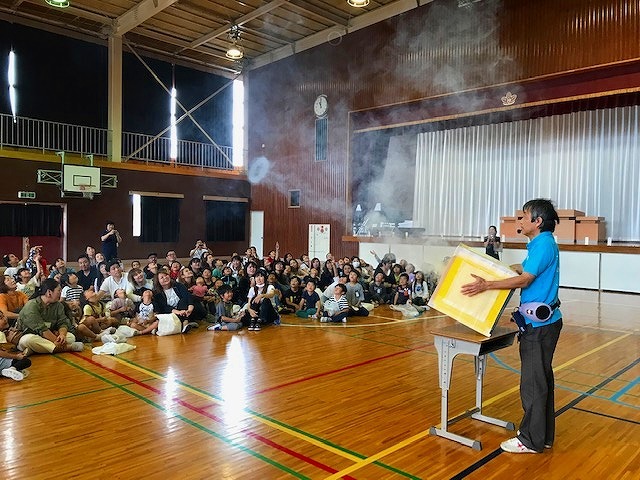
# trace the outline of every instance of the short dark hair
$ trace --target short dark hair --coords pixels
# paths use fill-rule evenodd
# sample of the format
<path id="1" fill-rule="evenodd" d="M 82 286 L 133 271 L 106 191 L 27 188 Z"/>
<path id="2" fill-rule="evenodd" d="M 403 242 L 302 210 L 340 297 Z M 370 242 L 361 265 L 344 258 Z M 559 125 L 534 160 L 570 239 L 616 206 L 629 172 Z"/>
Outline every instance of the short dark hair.
<path id="1" fill-rule="evenodd" d="M 152 252 L 148 254 L 147 257 L 148 258 L 152 256 L 153 256 L 157 257 L 158 255 L 156 254 L 158 253 Z"/>
<path id="2" fill-rule="evenodd" d="M 542 223 L 539 228 L 541 232 L 547 231 L 554 232 L 556 223 L 560 223 L 558 215 L 550 199 L 537 198 L 537 199 L 530 200 L 523 205 L 522 210 L 530 212 L 531 220 L 534 222 L 539 216 L 542 220 Z"/>
<path id="3" fill-rule="evenodd" d="M 56 289 L 59 285 L 59 284 L 55 279 L 51 278 L 47 278 L 41 282 L 41 286 L 36 289 L 34 293 L 31 297 L 31 299 L 36 298 L 39 296 L 46 294 L 47 291 L 52 291 Z"/>
<path id="4" fill-rule="evenodd" d="M 110 270 L 113 265 L 118 265 L 120 268 L 120 264 L 119 260 L 115 259 L 114 259 L 110 261 L 109 261 L 107 265 L 107 270 Z"/>
<path id="5" fill-rule="evenodd" d="M 84 258 L 85 259 L 90 262 L 90 260 L 88 256 L 89 255 L 84 254 L 82 254 L 78 256 L 77 260 L 79 261 L 79 260 Z"/>
<path id="6" fill-rule="evenodd" d="M 341 289 L 342 293 L 346 293 L 347 291 L 346 285 L 339 283 L 335 285 L 335 287 L 339 287 Z"/>
<path id="7" fill-rule="evenodd" d="M 226 284 L 224 284 L 218 288 L 218 294 L 221 296 L 230 291 L 233 291 L 233 289 L 230 285 Z"/>

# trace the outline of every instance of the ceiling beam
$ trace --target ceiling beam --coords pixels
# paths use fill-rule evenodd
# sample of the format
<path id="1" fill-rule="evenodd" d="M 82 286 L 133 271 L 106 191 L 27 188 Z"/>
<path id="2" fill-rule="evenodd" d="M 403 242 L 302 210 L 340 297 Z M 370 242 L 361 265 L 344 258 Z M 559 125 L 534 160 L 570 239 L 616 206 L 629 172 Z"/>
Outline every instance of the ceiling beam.
<path id="1" fill-rule="evenodd" d="M 336 26 L 330 27 L 322 31 L 318 32 L 275 50 L 252 59 L 248 69 L 251 70 L 258 68 L 316 46 L 326 43 L 329 38 L 336 38 L 385 20 L 427 4 L 435 0 L 398 0 L 394 2 L 378 8 L 374 10 L 357 16 L 351 19 L 348 27 Z"/>
<path id="2" fill-rule="evenodd" d="M 116 18 L 114 25 L 113 34 L 117 36 L 121 36 L 144 22 L 170 6 L 177 2 L 179 0 L 143 0 L 125 13 Z"/>
<path id="3" fill-rule="evenodd" d="M 239 26 L 245 23 L 247 23 L 279 7 L 284 4 L 289 2 L 289 0 L 272 0 L 272 1 L 235 20 L 234 23 Z M 230 27 L 229 25 L 225 25 L 196 39 L 190 43 L 188 47 L 175 52 L 176 54 L 181 52 L 188 48 L 195 48 L 207 42 L 212 39 L 220 36 L 228 32 Z"/>

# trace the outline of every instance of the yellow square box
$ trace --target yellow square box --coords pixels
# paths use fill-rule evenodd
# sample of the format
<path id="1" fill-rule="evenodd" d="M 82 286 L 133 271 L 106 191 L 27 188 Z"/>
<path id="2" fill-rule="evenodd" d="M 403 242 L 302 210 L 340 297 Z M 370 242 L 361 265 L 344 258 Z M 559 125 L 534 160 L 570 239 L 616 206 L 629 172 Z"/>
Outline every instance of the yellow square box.
<path id="1" fill-rule="evenodd" d="M 473 282 L 472 273 L 488 280 L 497 280 L 513 277 L 518 275 L 506 265 L 499 262 L 487 255 L 475 251 L 461 243 L 456 249 L 447 266 L 428 304 L 431 307 L 485 336 L 489 337 L 512 294 L 514 290 L 488 290 L 472 297 L 463 295 L 460 291 L 462 285 Z"/>

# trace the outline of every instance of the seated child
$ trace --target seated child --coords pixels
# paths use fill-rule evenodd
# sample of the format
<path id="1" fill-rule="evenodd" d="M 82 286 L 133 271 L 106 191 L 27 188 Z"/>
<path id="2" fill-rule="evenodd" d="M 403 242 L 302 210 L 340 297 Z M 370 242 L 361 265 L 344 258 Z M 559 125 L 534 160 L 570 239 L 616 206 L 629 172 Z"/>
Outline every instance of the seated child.
<path id="1" fill-rule="evenodd" d="M 403 305 L 411 302 L 411 287 L 409 284 L 409 275 L 403 272 L 399 276 L 395 294 L 393 302 L 393 305 Z"/>
<path id="2" fill-rule="evenodd" d="M 389 290 L 388 285 L 384 282 L 385 276 L 383 272 L 378 272 L 375 276 L 374 281 L 370 283 L 369 289 L 370 299 L 372 303 L 376 306 L 389 303 L 390 297 L 388 290 Z"/>
<path id="3" fill-rule="evenodd" d="M 300 309 L 300 305 L 302 298 L 303 291 L 300 287 L 300 279 L 297 277 L 293 277 L 290 281 L 289 289 L 285 291 L 283 298 L 284 304 L 280 310 L 281 313 L 296 313 Z"/>
<path id="4" fill-rule="evenodd" d="M 153 292 L 148 289 L 142 292 L 142 302 L 138 305 L 135 317 L 129 322 L 129 326 L 136 330 L 137 334 L 145 334 L 152 333 L 154 329 L 156 329 L 158 325 L 158 321 L 155 315 L 152 300 L 153 296 Z"/>
<path id="5" fill-rule="evenodd" d="M 347 321 L 347 315 L 350 308 L 346 296 L 347 287 L 341 283 L 337 283 L 334 288 L 334 295 L 326 300 L 323 307 L 323 315 L 320 320 L 321 322 L 346 323 Z"/>
<path id="6" fill-rule="evenodd" d="M 90 341 L 115 342 L 118 340 L 113 334 L 120 322 L 116 319 L 106 317 L 103 304 L 100 302 L 99 297 L 94 290 L 92 286 L 89 289 L 84 291 L 84 297 L 82 300 L 82 314 L 77 326 L 76 331 L 80 336 Z"/>
<path id="7" fill-rule="evenodd" d="M 298 306 L 298 310 L 296 312 L 296 316 L 303 318 L 309 318 L 316 319 L 320 317 L 322 306 L 319 295 L 315 290 L 316 288 L 316 283 L 312 280 L 308 280 L 305 286 L 305 289 L 302 293 L 301 299 Z"/>
<path id="8" fill-rule="evenodd" d="M 233 313 L 233 309 L 234 305 L 232 301 L 233 297 L 233 290 L 231 286 L 224 284 L 220 287 L 218 292 L 222 300 L 216 305 L 216 323 L 207 327 L 207 330 L 212 331 L 218 330 L 227 331 L 235 331 L 242 328 L 242 318 L 244 312 Z"/>
<path id="9" fill-rule="evenodd" d="M 191 286 L 189 290 L 195 299 L 200 301 L 204 300 L 205 295 L 208 293 L 208 289 L 202 276 L 197 277 L 195 285 Z"/>
<path id="10" fill-rule="evenodd" d="M 107 311 L 106 309 L 107 316 L 117 320 L 119 324 L 123 322 L 123 319 L 132 317 L 134 306 L 133 301 L 128 298 L 124 289 L 117 289 L 114 293 L 114 298 L 107 305 Z"/>
<path id="11" fill-rule="evenodd" d="M 31 366 L 31 360 L 26 357 L 24 352 L 16 351 L 6 351 L 0 348 L 0 368 L 2 376 L 18 381 L 24 380 L 28 373 L 25 369 Z"/>

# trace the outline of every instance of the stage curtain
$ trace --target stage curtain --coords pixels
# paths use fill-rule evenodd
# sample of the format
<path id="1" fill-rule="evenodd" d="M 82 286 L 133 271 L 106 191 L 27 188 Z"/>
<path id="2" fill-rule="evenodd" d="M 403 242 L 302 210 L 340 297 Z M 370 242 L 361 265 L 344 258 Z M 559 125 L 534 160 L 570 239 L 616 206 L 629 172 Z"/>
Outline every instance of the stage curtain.
<path id="1" fill-rule="evenodd" d="M 179 239 L 180 227 L 180 199 L 150 196 L 141 196 L 141 242 L 177 242 Z"/>
<path id="2" fill-rule="evenodd" d="M 245 241 L 245 231 L 248 203 L 244 202 L 220 201 L 205 201 L 206 209 L 206 237 L 207 241 L 216 241 L 220 242 L 231 241 Z"/>
<path id="3" fill-rule="evenodd" d="M 637 182 L 640 177 L 640 107 L 632 106 L 573 113 L 526 120 L 418 134 L 413 218 L 415 226 L 425 227 L 427 234 L 448 236 L 477 237 L 485 234 L 489 225 L 498 225 L 501 216 L 511 216 L 529 199 L 541 197 L 552 199 L 559 209 L 578 209 L 590 216 L 606 217 L 607 235 L 618 241 L 634 241 L 640 239 L 640 189 Z"/>
<path id="4" fill-rule="evenodd" d="M 48 236 L 61 237 L 62 233 L 61 229 L 63 214 L 62 207 L 57 205 L 23 204 L 0 204 L 0 236 L 18 237 L 41 236 Z"/>

